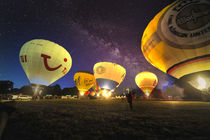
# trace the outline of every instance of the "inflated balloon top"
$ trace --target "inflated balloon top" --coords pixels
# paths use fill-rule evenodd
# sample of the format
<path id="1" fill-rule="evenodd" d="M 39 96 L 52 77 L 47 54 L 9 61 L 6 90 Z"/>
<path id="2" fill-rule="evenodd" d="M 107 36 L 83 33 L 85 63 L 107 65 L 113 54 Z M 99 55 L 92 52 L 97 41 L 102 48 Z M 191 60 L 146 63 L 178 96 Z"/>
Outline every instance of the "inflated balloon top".
<path id="1" fill-rule="evenodd" d="M 82 71 L 75 73 L 74 77 L 74 81 L 76 85 L 76 86 L 80 92 L 85 92 L 89 90 L 95 83 L 96 81 L 94 76 L 93 73 L 86 71 Z"/>
<path id="2" fill-rule="evenodd" d="M 70 69 L 72 65 L 72 60 L 70 55 L 66 49 L 65 49 L 61 46 L 53 42 L 47 40 L 39 39 L 35 39 L 25 43 L 22 47 L 20 51 L 19 58 L 22 66 L 31 84 L 36 84 L 48 86 L 60 78 L 67 74 Z"/>
<path id="3" fill-rule="evenodd" d="M 148 97 L 149 95 L 156 86 L 158 82 L 158 78 L 157 77 L 154 73 L 146 71 L 145 71 L 143 72 L 142 72 L 136 75 L 135 80 L 136 83 L 139 88 L 146 94 L 147 94 Z"/>
<path id="4" fill-rule="evenodd" d="M 201 71 L 210 70 L 210 0 L 178 0 L 173 3 L 165 8 L 155 16 L 153 20 L 150 22 L 145 30 L 142 38 L 141 47 L 143 53 L 145 57 L 152 65 L 165 72 L 177 78 L 181 78 L 185 75 Z"/>
<path id="5" fill-rule="evenodd" d="M 118 87 L 125 77 L 126 73 L 126 69 L 121 66 L 117 64 L 109 62 L 100 62 L 95 64 L 93 69 L 94 71 L 94 75 L 98 84 L 99 84 L 100 88 L 111 90 L 116 89 L 114 88 Z"/>

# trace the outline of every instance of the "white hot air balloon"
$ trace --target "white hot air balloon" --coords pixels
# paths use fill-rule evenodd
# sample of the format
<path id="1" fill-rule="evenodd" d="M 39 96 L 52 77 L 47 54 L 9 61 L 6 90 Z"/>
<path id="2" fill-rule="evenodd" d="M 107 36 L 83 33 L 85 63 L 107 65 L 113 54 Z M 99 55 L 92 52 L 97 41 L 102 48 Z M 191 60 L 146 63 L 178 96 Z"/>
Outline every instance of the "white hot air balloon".
<path id="1" fill-rule="evenodd" d="M 65 49 L 61 46 L 53 42 L 47 40 L 39 39 L 35 39 L 25 43 L 21 48 L 19 56 L 20 62 L 32 86 L 40 87 L 47 86 L 51 84 L 68 73 L 72 65 L 72 60 L 70 55 L 66 49 Z M 35 94 L 39 94 L 38 93 L 36 93 L 41 91 L 37 91 L 37 88 L 33 90 Z"/>

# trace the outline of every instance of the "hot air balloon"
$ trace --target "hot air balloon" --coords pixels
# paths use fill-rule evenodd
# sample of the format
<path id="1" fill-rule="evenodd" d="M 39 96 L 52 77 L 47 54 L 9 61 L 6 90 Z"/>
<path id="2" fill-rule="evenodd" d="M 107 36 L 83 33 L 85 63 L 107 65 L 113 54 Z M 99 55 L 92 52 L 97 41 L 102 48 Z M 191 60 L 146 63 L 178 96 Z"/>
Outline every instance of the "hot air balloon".
<path id="1" fill-rule="evenodd" d="M 41 92 L 40 87 L 42 87 L 42 88 L 51 84 L 68 73 L 72 65 L 72 60 L 70 55 L 66 49 L 65 49 L 61 46 L 53 42 L 47 40 L 41 39 L 35 39 L 25 43 L 21 48 L 19 56 L 20 62 L 31 84 L 34 91 L 34 95 L 36 95 L 40 93 Z"/>
<path id="2" fill-rule="evenodd" d="M 210 70 L 210 0 L 188 0 L 184 1 L 182 0 L 178 0 L 173 3 L 165 8 L 156 15 L 148 25 L 143 34 L 141 45 L 142 51 L 147 61 L 149 61 L 152 65 L 156 67 L 162 71 L 178 79 L 184 76 L 198 72 Z"/>
<path id="3" fill-rule="evenodd" d="M 98 96 L 99 93 L 100 95 L 101 89 L 98 83 L 96 81 L 95 83 L 91 88 L 90 90 L 95 92 Z"/>
<path id="4" fill-rule="evenodd" d="M 83 94 L 85 93 L 94 85 L 96 81 L 94 76 L 93 73 L 86 71 L 80 71 L 76 73 L 75 73 L 74 77 L 74 81 L 76 85 L 76 87 L 77 87 L 79 91 L 81 96 L 85 95 Z"/>
<path id="5" fill-rule="evenodd" d="M 81 96 L 85 95 L 86 96 L 88 96 L 90 93 L 90 91 L 86 91 L 85 93 L 83 92 L 80 93 Z M 81 94 L 82 94 L 83 95 L 81 95 Z"/>
<path id="6" fill-rule="evenodd" d="M 93 69 L 94 71 L 94 75 L 98 84 L 102 91 L 104 95 L 109 95 L 110 91 L 114 90 L 114 89 L 120 85 L 120 83 L 124 80 L 126 73 L 126 69 L 121 66 L 117 64 L 109 62 L 100 62 L 95 64 Z"/>
<path id="7" fill-rule="evenodd" d="M 150 94 L 156 86 L 158 82 L 157 76 L 153 73 L 152 72 L 144 71 L 145 72 L 140 72 L 140 73 L 136 75 L 135 80 L 136 83 L 139 88 L 144 92 L 147 97 L 149 97 Z"/>
<path id="8" fill-rule="evenodd" d="M 95 96 L 95 91 L 91 91 L 90 95 L 93 96 Z"/>

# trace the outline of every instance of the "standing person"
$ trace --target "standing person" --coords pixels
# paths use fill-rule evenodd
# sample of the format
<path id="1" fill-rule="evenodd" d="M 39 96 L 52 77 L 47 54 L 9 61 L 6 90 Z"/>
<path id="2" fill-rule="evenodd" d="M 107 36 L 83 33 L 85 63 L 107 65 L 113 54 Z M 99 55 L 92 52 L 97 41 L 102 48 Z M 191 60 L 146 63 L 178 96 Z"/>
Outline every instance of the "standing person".
<path id="1" fill-rule="evenodd" d="M 133 110 L 132 101 L 132 95 L 133 94 L 129 93 L 125 95 L 127 96 L 126 97 L 129 104 L 130 110 Z"/>

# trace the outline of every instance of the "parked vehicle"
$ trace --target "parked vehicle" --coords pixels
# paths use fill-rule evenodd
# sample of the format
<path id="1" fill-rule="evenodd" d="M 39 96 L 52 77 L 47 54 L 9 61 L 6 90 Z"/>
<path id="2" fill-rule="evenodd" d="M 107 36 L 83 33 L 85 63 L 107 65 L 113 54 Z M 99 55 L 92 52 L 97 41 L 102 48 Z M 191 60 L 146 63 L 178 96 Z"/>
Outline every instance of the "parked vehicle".
<path id="1" fill-rule="evenodd" d="M 17 95 L 11 95 L 11 100 L 17 100 L 19 96 Z"/>
<path id="2" fill-rule="evenodd" d="M 21 95 L 17 98 L 20 100 L 32 100 L 32 96 L 26 95 Z"/>
<path id="3" fill-rule="evenodd" d="M 45 96 L 45 99 L 52 99 L 53 97 L 53 96 L 49 94 Z"/>
<path id="4" fill-rule="evenodd" d="M 61 96 L 61 99 L 68 99 L 68 97 L 66 96 Z"/>

